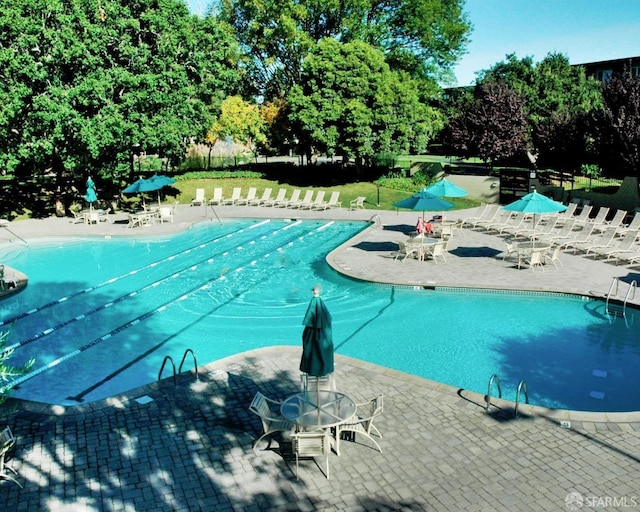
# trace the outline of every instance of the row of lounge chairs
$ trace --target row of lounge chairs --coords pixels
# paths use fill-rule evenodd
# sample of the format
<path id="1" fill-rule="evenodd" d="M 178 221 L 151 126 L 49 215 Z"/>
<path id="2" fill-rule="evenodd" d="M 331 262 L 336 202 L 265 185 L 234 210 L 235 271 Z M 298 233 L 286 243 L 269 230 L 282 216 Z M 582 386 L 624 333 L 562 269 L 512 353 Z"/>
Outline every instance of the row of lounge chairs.
<path id="1" fill-rule="evenodd" d="M 257 187 L 250 187 L 244 196 L 241 187 L 234 187 L 231 196 L 224 197 L 222 187 L 216 187 L 213 191 L 213 196 L 207 201 L 205 194 L 205 189 L 201 188 L 196 189 L 196 195 L 191 205 L 219 205 L 258 206 L 305 209 L 314 210 L 326 210 L 332 208 L 341 208 L 340 191 L 333 191 L 327 201 L 326 192 L 321 190 L 316 192 L 308 190 L 302 195 L 302 189 L 294 189 L 289 197 L 287 197 L 287 189 L 281 188 L 275 196 L 272 195 L 272 188 L 265 188 L 261 196 L 258 196 Z M 364 198 L 356 198 L 362 201 L 358 204 L 351 201 L 350 208 L 363 208 Z"/>
<path id="2" fill-rule="evenodd" d="M 498 205 L 484 205 L 477 216 L 467 218 L 460 221 L 461 226 L 515 239 L 529 239 L 551 247 L 589 257 L 598 258 L 629 264 L 640 262 L 640 212 L 636 212 L 630 221 L 625 224 L 625 219 L 629 216 L 627 211 L 618 209 L 614 211 L 607 207 L 601 207 L 594 213 L 592 205 L 584 205 L 580 213 L 576 214 L 576 203 L 570 203 L 566 211 L 556 214 L 534 215 L 508 211 Z"/>

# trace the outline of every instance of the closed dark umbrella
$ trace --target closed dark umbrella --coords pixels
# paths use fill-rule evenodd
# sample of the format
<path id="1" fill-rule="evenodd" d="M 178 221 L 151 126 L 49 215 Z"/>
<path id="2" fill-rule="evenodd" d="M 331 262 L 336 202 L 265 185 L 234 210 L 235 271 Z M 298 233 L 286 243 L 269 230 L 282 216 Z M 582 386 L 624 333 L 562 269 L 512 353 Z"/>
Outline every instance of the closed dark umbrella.
<path id="1" fill-rule="evenodd" d="M 332 338 L 332 321 L 330 313 L 319 295 L 320 290 L 317 286 L 313 291 L 314 295 L 309 304 L 303 322 L 304 328 L 302 338 L 303 350 L 300 365 L 300 370 L 308 375 L 319 377 L 324 376 L 334 371 L 334 350 Z"/>

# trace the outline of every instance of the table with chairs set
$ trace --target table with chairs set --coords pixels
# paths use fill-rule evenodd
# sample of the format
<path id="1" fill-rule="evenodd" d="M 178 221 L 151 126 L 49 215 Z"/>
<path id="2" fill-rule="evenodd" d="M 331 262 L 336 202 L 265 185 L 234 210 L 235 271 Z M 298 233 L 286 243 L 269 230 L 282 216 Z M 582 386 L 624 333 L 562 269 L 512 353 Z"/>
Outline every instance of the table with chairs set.
<path id="1" fill-rule="evenodd" d="M 296 478 L 298 478 L 300 458 L 324 457 L 324 474 L 329 480 L 329 456 L 333 450 L 337 456 L 341 455 L 340 442 L 346 440 L 355 441 L 355 435 L 361 435 L 370 440 L 378 451 L 382 451 L 378 443 L 372 436 L 383 437 L 373 421 L 383 412 L 383 395 L 379 395 L 367 402 L 358 403 L 346 393 L 336 390 L 333 376 L 313 377 L 303 373 L 301 377 L 301 391 L 293 394 L 282 400 L 275 400 L 267 397 L 260 392 L 255 395 L 249 409 L 260 418 L 262 425 L 262 434 L 253 442 L 253 450 L 256 454 L 260 441 L 265 438 L 271 439 L 275 433 L 281 435 L 281 449 L 289 436 L 291 440 L 291 453 L 296 459 Z"/>
<path id="2" fill-rule="evenodd" d="M 159 223 L 169 222 L 173 223 L 176 210 L 178 204 L 177 202 L 171 205 L 163 205 L 152 207 L 144 207 L 143 210 L 128 214 L 128 222 L 127 227 L 130 228 L 146 226 L 150 226 Z"/>

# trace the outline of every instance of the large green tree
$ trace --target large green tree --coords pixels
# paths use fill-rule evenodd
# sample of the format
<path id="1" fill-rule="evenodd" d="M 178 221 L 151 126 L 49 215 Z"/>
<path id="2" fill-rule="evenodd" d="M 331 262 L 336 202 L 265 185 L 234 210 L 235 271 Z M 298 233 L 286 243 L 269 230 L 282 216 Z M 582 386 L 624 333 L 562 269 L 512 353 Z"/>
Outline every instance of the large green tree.
<path id="1" fill-rule="evenodd" d="M 202 19 L 191 15 L 181 0 L 146 0 L 105 2 L 100 0 L 17 0 L 4 6 L 0 15 L 0 165 L 7 173 L 20 175 L 20 179 L 41 174 L 69 175 L 76 178 L 89 171 L 109 179 L 128 178 L 132 145 L 139 144 L 142 150 L 158 154 L 174 162 L 182 160 L 188 140 L 203 138 L 211 120 L 210 105 L 235 89 L 239 81 L 237 69 L 238 52 L 229 27 L 211 18 Z"/>
<path id="2" fill-rule="evenodd" d="M 465 0 L 219 0 L 220 16 L 233 27 L 249 58 L 248 65 L 256 90 L 268 98 L 276 97 L 293 85 L 300 83 L 303 61 L 315 45 L 324 38 L 332 38 L 344 43 L 362 41 L 382 51 L 394 69 L 404 69 L 416 76 L 440 78 L 448 73 L 464 51 L 470 29 L 470 24 L 463 10 Z"/>
<path id="3" fill-rule="evenodd" d="M 341 156 L 345 159 L 355 159 L 360 162 L 365 162 L 377 152 L 423 152 L 430 138 L 442 125 L 439 114 L 432 108 L 421 102 L 418 83 L 405 73 L 391 70 L 380 51 L 361 41 L 343 44 L 328 38 L 323 40 L 304 62 L 301 84 L 293 87 L 288 98 L 291 126 L 309 157 L 313 152 Z"/>

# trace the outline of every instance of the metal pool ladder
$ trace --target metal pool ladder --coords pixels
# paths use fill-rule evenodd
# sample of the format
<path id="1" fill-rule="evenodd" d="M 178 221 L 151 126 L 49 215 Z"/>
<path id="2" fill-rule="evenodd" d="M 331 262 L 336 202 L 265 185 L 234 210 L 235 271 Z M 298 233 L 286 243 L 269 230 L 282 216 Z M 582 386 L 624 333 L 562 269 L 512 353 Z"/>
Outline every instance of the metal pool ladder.
<path id="1" fill-rule="evenodd" d="M 488 412 L 491 404 L 492 393 L 493 385 L 495 384 L 497 388 L 498 392 L 498 398 L 502 398 L 502 394 L 500 382 L 499 378 L 497 374 L 493 374 L 489 379 L 485 410 Z M 528 389 L 527 385 L 525 380 L 521 380 L 517 388 L 515 404 L 514 411 L 514 417 L 518 416 L 518 411 L 520 400 L 521 393 L 524 393 L 525 401 L 526 404 L 529 404 Z"/>
<path id="2" fill-rule="evenodd" d="M 624 298 L 622 305 L 615 303 L 615 304 L 610 301 L 611 297 L 617 297 L 620 279 L 618 277 L 614 277 L 608 293 L 606 297 L 605 310 L 607 315 L 620 316 L 626 319 L 626 312 L 628 301 L 635 298 L 635 293 L 637 286 L 636 280 L 634 280 L 630 283 Z"/>
<path id="3" fill-rule="evenodd" d="M 191 354 L 194 362 L 194 366 L 196 381 L 199 381 L 197 359 L 195 354 L 193 350 L 189 348 L 185 351 L 178 369 L 178 374 L 182 374 L 182 368 L 186 359 L 188 354 Z M 176 367 L 171 356 L 166 355 L 164 359 L 159 372 L 158 376 L 158 380 L 160 382 L 163 371 L 168 360 L 170 362 L 173 370 L 173 378 L 174 386 L 178 385 L 177 384 L 177 380 Z"/>

